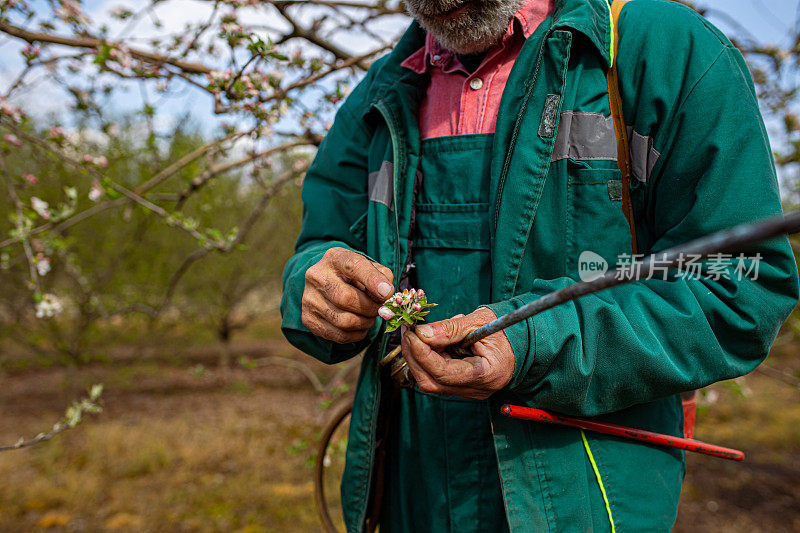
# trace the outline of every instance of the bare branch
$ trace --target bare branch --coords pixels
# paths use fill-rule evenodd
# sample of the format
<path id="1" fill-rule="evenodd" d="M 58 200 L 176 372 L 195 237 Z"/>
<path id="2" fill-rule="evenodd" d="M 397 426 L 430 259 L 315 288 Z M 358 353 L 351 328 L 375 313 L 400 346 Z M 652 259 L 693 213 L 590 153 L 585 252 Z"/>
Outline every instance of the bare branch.
<path id="1" fill-rule="evenodd" d="M 0 20 L 0 31 L 9 35 L 30 43 L 40 42 L 78 48 L 98 49 L 104 44 L 113 45 L 114 43 L 91 37 L 67 37 L 41 32 L 33 32 Z M 169 65 L 175 67 L 188 74 L 211 74 L 212 69 L 202 64 L 173 58 L 155 53 L 133 48 L 126 48 L 127 52 L 133 57 L 141 61 L 157 65 Z"/>
<path id="2" fill-rule="evenodd" d="M 234 161 L 230 161 L 217 165 L 211 166 L 207 171 L 191 180 L 190 186 L 179 195 L 177 208 L 180 209 L 185 202 L 189 197 L 200 189 L 216 176 L 237 168 L 257 160 L 262 159 L 279 152 L 284 152 L 296 147 L 309 145 L 314 143 L 308 141 L 296 141 L 277 146 L 262 152 L 251 154 L 243 158 Z"/>
<path id="3" fill-rule="evenodd" d="M 227 246 L 213 250 L 222 253 L 228 253 L 245 240 L 255 223 L 261 216 L 272 198 L 290 181 L 299 173 L 304 172 L 308 164 L 306 162 L 305 167 L 284 173 L 280 178 L 267 186 L 258 204 L 253 210 L 240 228 L 236 236 Z M 176 272 L 172 275 L 163 299 L 156 309 L 155 314 L 159 313 L 165 309 L 172 299 L 179 283 L 188 270 L 194 263 L 207 256 L 212 250 L 201 248 L 194 251 L 185 259 Z"/>

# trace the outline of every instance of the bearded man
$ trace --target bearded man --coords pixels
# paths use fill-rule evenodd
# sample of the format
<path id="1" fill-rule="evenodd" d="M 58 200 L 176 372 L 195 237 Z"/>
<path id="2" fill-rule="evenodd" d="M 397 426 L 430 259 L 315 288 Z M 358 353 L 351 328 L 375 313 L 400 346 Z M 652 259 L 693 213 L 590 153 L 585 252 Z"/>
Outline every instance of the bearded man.
<path id="1" fill-rule="evenodd" d="M 293 345 L 327 363 L 338 363 L 365 351 L 353 407 L 341 501 L 348 531 L 364 531 L 380 520 L 381 532 L 669 531 L 674 523 L 685 466 L 683 452 L 559 427 L 501 417 L 502 403 L 521 404 L 680 436 L 684 421 L 679 393 L 749 372 L 762 361 L 798 297 L 797 271 L 788 240 L 776 239 L 747 251 L 758 264 L 757 276 L 729 268 L 702 275 L 663 274 L 558 306 L 479 342 L 468 359 L 451 359 L 443 349 L 484 323 L 580 279 L 579 257 L 585 253 L 613 265 L 631 251 L 631 234 L 621 207 L 622 190 L 606 78 L 607 69 L 617 60 L 624 114 L 628 124 L 633 175 L 629 189 L 639 253 L 653 253 L 733 225 L 780 214 L 781 206 L 771 153 L 747 65 L 725 36 L 689 8 L 667 0 L 635 0 L 626 6 L 619 21 L 619 49 L 615 58 L 609 2 L 599 0 L 405 0 L 414 21 L 392 52 L 376 62 L 342 107 L 305 180 L 303 229 L 284 274 L 283 332 Z M 434 307 L 427 324 L 393 337 L 378 317 L 381 303 L 399 287 L 423 287 Z M 417 385 L 410 389 L 396 390 L 377 362 L 399 342 Z"/>

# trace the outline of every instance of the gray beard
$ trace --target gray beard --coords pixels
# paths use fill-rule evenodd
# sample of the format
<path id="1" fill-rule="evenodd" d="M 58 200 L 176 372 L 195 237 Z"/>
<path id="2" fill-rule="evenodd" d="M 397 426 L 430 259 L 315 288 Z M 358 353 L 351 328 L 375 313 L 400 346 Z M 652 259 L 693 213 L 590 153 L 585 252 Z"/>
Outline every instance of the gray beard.
<path id="1" fill-rule="evenodd" d="M 485 51 L 500 40 L 507 29 L 510 22 L 525 0 L 474 0 L 464 13 L 448 20 L 436 19 L 436 15 L 447 12 L 464 4 L 466 0 L 406 0 L 407 10 L 421 25 L 425 29 L 434 36 L 439 44 L 448 50 L 460 54 L 472 54 Z"/>

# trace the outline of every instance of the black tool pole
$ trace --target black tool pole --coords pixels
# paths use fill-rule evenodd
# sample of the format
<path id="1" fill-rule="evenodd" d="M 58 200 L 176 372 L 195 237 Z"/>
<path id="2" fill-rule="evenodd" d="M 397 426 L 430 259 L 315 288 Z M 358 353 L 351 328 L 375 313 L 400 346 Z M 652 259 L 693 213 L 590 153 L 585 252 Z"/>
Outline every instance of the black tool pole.
<path id="1" fill-rule="evenodd" d="M 677 267 L 687 255 L 704 258 L 712 254 L 731 252 L 778 236 L 800 232 L 800 210 L 785 215 L 754 223 L 742 224 L 645 257 L 637 268 L 620 268 L 608 272 L 594 280 L 579 282 L 544 296 L 492 321 L 471 333 L 459 344 L 457 348 L 465 348 L 488 336 L 563 303 L 613 287 L 641 279 L 650 272 L 653 264 L 657 263 L 660 269 Z"/>

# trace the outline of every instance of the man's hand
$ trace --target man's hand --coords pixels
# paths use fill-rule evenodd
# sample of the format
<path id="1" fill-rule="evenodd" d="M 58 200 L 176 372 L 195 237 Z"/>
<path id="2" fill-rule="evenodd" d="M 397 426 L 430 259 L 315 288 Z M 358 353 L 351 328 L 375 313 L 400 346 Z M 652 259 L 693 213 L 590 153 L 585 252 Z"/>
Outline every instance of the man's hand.
<path id="1" fill-rule="evenodd" d="M 445 395 L 452 395 L 483 400 L 509 383 L 512 377 L 515 365 L 514 353 L 505 333 L 501 332 L 488 336 L 471 347 L 474 356 L 455 360 L 443 351 L 446 347 L 459 342 L 468 334 L 497 317 L 489 308 L 480 308 L 467 316 L 459 315 L 450 319 L 416 327 L 415 331 L 405 331 L 402 341 L 402 352 L 420 389 L 424 392 Z"/>
<path id="2" fill-rule="evenodd" d="M 390 269 L 372 261 L 357 253 L 341 248 L 330 248 L 321 260 L 306 271 L 304 292 L 302 299 L 302 323 L 314 334 L 325 339 L 341 344 L 360 341 L 365 338 L 369 329 L 375 322 L 380 306 L 393 292 L 393 275 Z"/>

